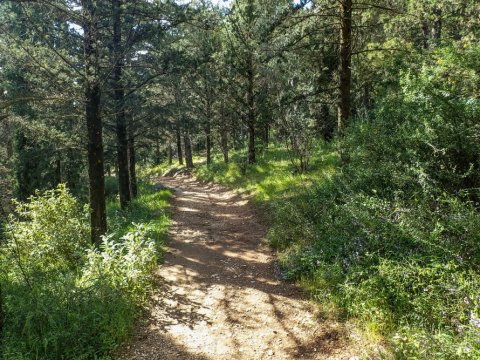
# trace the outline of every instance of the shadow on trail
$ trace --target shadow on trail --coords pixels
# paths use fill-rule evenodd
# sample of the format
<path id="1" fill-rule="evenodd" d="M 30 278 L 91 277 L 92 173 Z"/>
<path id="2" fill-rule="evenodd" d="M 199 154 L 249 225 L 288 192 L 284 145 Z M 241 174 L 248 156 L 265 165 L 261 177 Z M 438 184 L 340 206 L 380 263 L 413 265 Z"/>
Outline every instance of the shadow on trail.
<path id="1" fill-rule="evenodd" d="M 172 203 L 173 213 L 173 225 L 170 231 L 170 248 L 159 271 L 159 279 L 152 301 L 151 310 L 135 347 L 141 353 L 150 353 L 149 357 L 124 357 L 127 359 L 317 359 L 319 354 L 328 355 L 334 350 L 342 347 L 344 336 L 339 336 L 338 329 L 319 323 L 313 314 L 311 306 L 305 300 L 305 294 L 292 284 L 282 282 L 277 279 L 271 252 L 262 242 L 266 229 L 256 221 L 256 215 L 245 198 L 212 184 L 204 184 L 190 178 L 160 179 L 161 183 L 177 190 Z"/>

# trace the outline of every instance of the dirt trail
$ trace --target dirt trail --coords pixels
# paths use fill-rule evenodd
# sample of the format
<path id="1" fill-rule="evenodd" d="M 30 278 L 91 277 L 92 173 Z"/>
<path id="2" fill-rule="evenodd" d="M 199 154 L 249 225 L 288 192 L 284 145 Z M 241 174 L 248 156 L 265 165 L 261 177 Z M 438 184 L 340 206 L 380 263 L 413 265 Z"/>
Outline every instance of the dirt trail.
<path id="1" fill-rule="evenodd" d="M 205 184 L 188 177 L 159 179 L 162 184 L 176 189 L 172 203 L 173 208 L 172 225 L 170 232 L 170 249 L 165 258 L 165 263 L 158 269 L 158 285 L 148 317 L 131 344 L 122 350 L 119 359 L 288 359 L 348 359 L 353 355 L 349 352 L 341 326 L 331 322 L 318 320 L 312 304 L 308 302 L 296 286 L 279 281 L 276 276 L 272 253 L 262 242 L 266 230 L 256 219 L 255 213 L 246 199 L 217 185 Z"/>

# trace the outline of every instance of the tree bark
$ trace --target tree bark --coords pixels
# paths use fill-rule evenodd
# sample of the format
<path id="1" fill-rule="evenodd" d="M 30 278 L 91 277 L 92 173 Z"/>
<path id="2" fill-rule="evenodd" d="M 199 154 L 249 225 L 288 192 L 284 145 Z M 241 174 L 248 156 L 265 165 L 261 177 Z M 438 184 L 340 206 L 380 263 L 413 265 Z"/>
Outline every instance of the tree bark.
<path id="1" fill-rule="evenodd" d="M 267 121 L 264 125 L 264 143 L 266 148 L 268 148 L 269 144 L 270 136 L 270 125 Z"/>
<path id="2" fill-rule="evenodd" d="M 249 123 L 248 126 L 248 163 L 252 164 L 256 162 L 255 141 L 255 128 L 253 124 Z"/>
<path id="3" fill-rule="evenodd" d="M 101 91 L 98 76 L 98 50 L 97 37 L 98 39 L 97 7 L 92 0 L 83 0 L 84 16 L 85 20 L 83 24 L 84 38 L 84 51 L 86 80 L 85 87 L 85 109 L 88 140 L 88 156 L 89 196 L 91 219 L 91 239 L 93 243 L 99 245 L 101 240 L 101 236 L 105 234 L 107 230 L 105 194 L 104 163 L 102 121 L 100 114 L 100 107 Z"/>
<path id="4" fill-rule="evenodd" d="M 132 133 L 128 140 L 128 151 L 129 177 L 130 195 L 131 199 L 137 198 L 138 192 L 137 180 L 136 171 L 136 160 L 135 139 Z"/>
<path id="5" fill-rule="evenodd" d="M 228 134 L 226 129 L 225 128 L 221 130 L 221 135 L 220 133 L 221 139 L 221 146 L 223 154 L 224 162 L 227 163 L 229 162 L 229 158 L 228 139 Z"/>
<path id="6" fill-rule="evenodd" d="M 248 83 L 247 94 L 248 116 L 247 120 L 248 134 L 248 163 L 252 164 L 256 162 L 255 136 L 255 124 L 256 120 L 255 107 L 254 84 L 253 54 L 249 56 L 249 65 L 247 75 Z"/>
<path id="7" fill-rule="evenodd" d="M 168 143 L 168 164 L 171 165 L 173 164 L 173 152 L 171 140 L 169 140 Z"/>
<path id="8" fill-rule="evenodd" d="M 341 19 L 340 40 L 340 63 L 339 72 L 340 80 L 339 89 L 340 93 L 338 105 L 338 122 L 337 126 L 339 135 L 342 135 L 344 131 L 349 125 L 351 114 L 351 82 L 352 72 L 351 73 L 352 56 L 352 0 L 340 0 L 340 15 Z"/>
<path id="9" fill-rule="evenodd" d="M 185 151 L 185 155 L 186 165 L 188 169 L 192 169 L 194 167 L 193 163 L 192 150 L 190 137 L 188 131 L 185 131 L 184 136 Z"/>
<path id="10" fill-rule="evenodd" d="M 177 149 L 177 153 L 178 161 L 179 165 L 183 165 L 183 156 L 182 151 L 181 136 L 179 127 L 177 125 L 176 132 L 176 137 Z"/>
<path id="11" fill-rule="evenodd" d="M 159 132 L 157 128 L 157 133 L 155 139 L 155 165 L 160 165 L 161 161 L 160 141 L 159 136 Z"/>
<path id="12" fill-rule="evenodd" d="M 116 114 L 117 159 L 118 165 L 118 177 L 119 189 L 120 205 L 122 209 L 126 208 L 131 199 L 129 172 L 129 163 L 127 129 L 125 109 L 125 101 L 124 90 L 122 82 L 123 60 L 123 55 L 121 47 L 122 36 L 121 29 L 121 0 L 112 0 L 113 20 L 113 53 L 115 64 L 113 74 L 113 84 Z"/>
<path id="13" fill-rule="evenodd" d="M 210 165 L 212 162 L 211 152 L 212 146 L 212 142 L 211 129 L 210 122 L 208 122 L 206 126 L 205 132 L 206 136 L 206 149 L 207 161 L 207 165 Z"/>

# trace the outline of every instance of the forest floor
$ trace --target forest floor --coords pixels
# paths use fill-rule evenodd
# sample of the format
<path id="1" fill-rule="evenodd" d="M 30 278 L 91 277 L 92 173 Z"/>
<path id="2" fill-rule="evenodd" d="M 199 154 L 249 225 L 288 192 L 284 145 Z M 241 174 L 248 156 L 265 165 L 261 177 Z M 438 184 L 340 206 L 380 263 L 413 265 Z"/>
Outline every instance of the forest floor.
<path id="1" fill-rule="evenodd" d="M 169 248 L 162 265 L 158 268 L 156 287 L 149 310 L 131 342 L 117 352 L 118 359 L 341 359 L 357 359 L 347 326 L 330 319 L 324 319 L 315 304 L 295 285 L 279 280 L 274 255 L 264 241 L 266 228 L 258 221 L 256 211 L 249 203 L 249 199 L 218 185 L 204 183 L 187 176 L 171 178 L 159 178 L 158 182 L 175 190 L 172 202 L 172 225 L 170 232 Z"/>

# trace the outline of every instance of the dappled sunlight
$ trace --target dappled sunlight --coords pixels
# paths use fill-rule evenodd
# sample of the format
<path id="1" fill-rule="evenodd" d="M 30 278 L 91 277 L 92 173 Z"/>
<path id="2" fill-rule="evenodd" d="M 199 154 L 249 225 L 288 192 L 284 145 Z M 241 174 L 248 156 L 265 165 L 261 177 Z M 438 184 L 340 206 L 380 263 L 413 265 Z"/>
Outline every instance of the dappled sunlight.
<path id="1" fill-rule="evenodd" d="M 188 212 L 198 212 L 198 210 L 193 208 L 185 207 L 179 207 L 180 212 L 181 211 Z"/>
<path id="2" fill-rule="evenodd" d="M 144 346 L 156 347 L 154 359 L 164 359 L 165 349 L 153 344 L 161 344 L 167 337 L 171 343 L 179 345 L 188 352 L 175 358 L 184 359 L 259 359 L 325 358 L 344 352 L 344 337 L 330 336 L 335 342 L 315 345 L 320 335 L 336 330 L 337 324 L 321 322 L 316 318 L 314 304 L 304 300 L 301 292 L 295 285 L 283 283 L 277 278 L 272 253 L 264 244 L 265 228 L 256 221 L 256 215 L 246 198 L 215 185 L 200 183 L 190 178 L 160 180 L 170 186 L 184 189 L 176 192 L 173 205 L 175 209 L 170 232 L 171 244 L 163 266 L 158 271 L 158 288 L 149 314 L 149 325 L 140 341 L 133 344 L 133 349 L 142 350 Z"/>
<path id="3" fill-rule="evenodd" d="M 204 163 L 196 170 L 196 174 L 203 179 L 232 186 L 239 191 L 252 194 L 257 200 L 266 201 L 287 197 L 296 196 L 299 189 L 321 184 L 329 180 L 335 173 L 339 160 L 337 151 L 322 143 L 317 152 L 313 153 L 309 170 L 304 174 L 295 174 L 287 149 L 280 146 L 273 146 L 267 149 L 258 160 L 258 164 L 247 166 L 246 174 L 242 174 L 237 163 L 232 162 L 228 164 L 216 163 L 208 169 Z M 233 158 L 239 157 L 234 153 Z"/>

